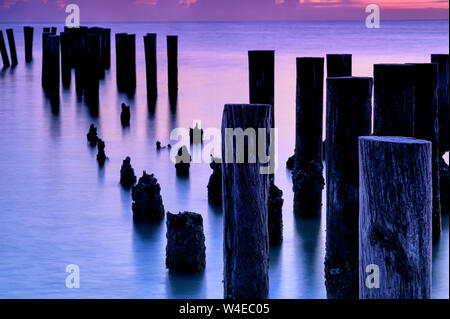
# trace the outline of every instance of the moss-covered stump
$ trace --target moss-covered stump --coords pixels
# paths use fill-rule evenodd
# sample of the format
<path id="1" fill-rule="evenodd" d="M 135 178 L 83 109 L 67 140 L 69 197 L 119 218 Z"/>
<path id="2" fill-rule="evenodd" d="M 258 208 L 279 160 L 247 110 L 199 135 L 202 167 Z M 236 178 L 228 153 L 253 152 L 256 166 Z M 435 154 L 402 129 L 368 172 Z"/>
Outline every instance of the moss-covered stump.
<path id="1" fill-rule="evenodd" d="M 213 171 L 209 179 L 208 186 L 207 184 L 208 194 L 208 202 L 214 205 L 221 205 L 222 203 L 222 167 L 221 163 L 216 163 L 213 158 L 210 164 L 210 166 Z"/>
<path id="2" fill-rule="evenodd" d="M 182 146 L 178 151 L 176 156 L 175 157 L 176 162 L 175 164 L 176 172 L 178 176 L 188 176 L 190 167 L 191 157 L 189 153 L 189 151 L 186 146 Z"/>
<path id="3" fill-rule="evenodd" d="M 269 191 L 268 206 L 268 224 L 269 240 L 270 244 L 278 244 L 282 241 L 283 235 L 282 236 L 283 229 L 282 212 L 282 208 L 284 200 L 282 199 L 283 194 L 282 190 L 277 187 L 274 183 L 270 183 Z"/>
<path id="4" fill-rule="evenodd" d="M 164 208 L 162 198 L 160 193 L 161 189 L 157 180 L 153 174 L 149 175 L 144 171 L 142 176 L 139 180 L 137 185 L 132 188 L 132 208 L 134 220 L 139 221 L 153 221 L 161 219 L 164 217 Z"/>
<path id="5" fill-rule="evenodd" d="M 203 220 L 200 214 L 189 212 L 185 212 L 177 214 L 172 214 L 168 212 L 166 222 L 167 228 L 166 239 L 167 237 L 166 256 L 166 266 L 171 272 L 186 273 L 191 273 L 201 271 L 205 268 L 206 262 L 206 255 L 205 238 L 203 230 Z"/>
<path id="6" fill-rule="evenodd" d="M 292 172 L 294 199 L 294 212 L 302 216 L 308 217 L 319 216 L 321 211 L 322 201 L 321 203 L 322 191 L 324 187 L 324 179 L 322 174 L 323 164 L 313 160 L 308 162 L 303 161 L 301 167 L 296 167 Z"/>
<path id="7" fill-rule="evenodd" d="M 131 165 L 131 161 L 130 157 L 126 157 L 126 158 L 123 162 L 120 172 L 120 182 L 122 186 L 126 188 L 130 188 L 132 186 L 136 183 L 136 177 L 134 171 L 134 170 Z"/>
<path id="8" fill-rule="evenodd" d="M 90 146 L 95 147 L 99 139 L 97 135 L 97 128 L 93 125 L 95 124 L 91 124 L 89 130 L 89 131 L 87 134 L 87 139 L 90 145 Z"/>

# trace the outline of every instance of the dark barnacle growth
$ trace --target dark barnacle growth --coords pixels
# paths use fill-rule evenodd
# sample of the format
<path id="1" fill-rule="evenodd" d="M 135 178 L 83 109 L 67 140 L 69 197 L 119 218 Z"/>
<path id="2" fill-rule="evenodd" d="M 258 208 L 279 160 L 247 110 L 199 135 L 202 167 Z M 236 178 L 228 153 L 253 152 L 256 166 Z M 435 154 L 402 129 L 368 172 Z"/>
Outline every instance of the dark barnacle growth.
<path id="1" fill-rule="evenodd" d="M 208 190 L 208 199 L 211 204 L 216 205 L 222 205 L 222 172 L 220 160 L 215 158 L 211 156 L 211 161 L 210 166 L 213 171 L 211 175 L 207 186 Z"/>
<path id="2" fill-rule="evenodd" d="M 130 188 L 132 186 L 136 183 L 136 177 L 134 171 L 134 170 L 131 165 L 131 161 L 130 157 L 126 157 L 126 158 L 123 162 L 120 172 L 120 182 L 122 186 L 126 188 Z"/>
<path id="3" fill-rule="evenodd" d="M 189 171 L 190 167 L 191 157 L 188 150 L 186 146 L 182 146 L 178 151 L 176 156 L 175 157 L 176 162 L 175 166 L 177 174 L 177 175 L 181 176 L 185 176 L 189 175 Z"/>
<path id="4" fill-rule="evenodd" d="M 97 135 L 97 128 L 93 125 L 95 124 L 91 124 L 89 130 L 89 131 L 87 134 L 87 139 L 90 145 L 90 146 L 95 147 L 99 139 Z"/>
<path id="5" fill-rule="evenodd" d="M 130 106 L 128 106 L 124 103 L 122 103 L 121 108 L 121 122 L 123 127 L 128 127 L 130 124 Z"/>
<path id="6" fill-rule="evenodd" d="M 198 124 L 197 122 L 195 126 L 196 127 L 190 129 L 189 136 L 190 134 L 190 143 L 193 144 L 203 143 L 203 133 L 204 135 L 203 129 L 199 129 Z"/>
<path id="7" fill-rule="evenodd" d="M 164 208 L 162 198 L 160 193 L 161 189 L 157 180 L 153 174 L 149 175 L 144 171 L 142 176 L 139 180 L 137 185 L 132 188 L 132 198 L 133 202 L 132 204 L 133 218 L 137 221 L 154 221 L 162 219 L 164 216 Z"/>
<path id="8" fill-rule="evenodd" d="M 167 236 L 166 257 L 166 266 L 171 272 L 186 273 L 191 273 L 204 270 L 206 263 L 206 255 L 205 238 L 203 230 L 203 220 L 200 214 L 189 212 L 185 212 L 177 214 L 172 214 L 168 211 L 166 220 L 167 229 L 166 238 Z"/>
<path id="9" fill-rule="evenodd" d="M 97 160 L 100 166 L 103 166 L 107 158 L 105 152 L 105 144 L 103 140 L 100 139 L 99 138 L 97 148 L 98 146 Z"/>

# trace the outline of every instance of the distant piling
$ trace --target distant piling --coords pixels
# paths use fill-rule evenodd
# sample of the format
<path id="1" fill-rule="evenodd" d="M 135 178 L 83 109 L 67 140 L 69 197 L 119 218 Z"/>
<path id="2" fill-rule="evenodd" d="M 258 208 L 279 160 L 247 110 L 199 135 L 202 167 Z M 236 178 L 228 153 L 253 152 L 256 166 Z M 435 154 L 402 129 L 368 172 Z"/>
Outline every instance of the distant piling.
<path id="1" fill-rule="evenodd" d="M 168 71 L 168 81 L 169 99 L 172 106 L 176 105 L 178 94 L 178 36 L 173 35 L 169 35 L 167 38 L 167 49 Z"/>
<path id="2" fill-rule="evenodd" d="M 16 66 L 18 63 L 16 49 L 15 41 L 14 36 L 13 29 L 7 29 L 6 31 L 9 45 L 10 51 L 11 62 L 11 66 Z"/>
<path id="3" fill-rule="evenodd" d="M 136 61 L 135 38 L 135 34 L 118 33 L 120 34 L 116 34 L 116 77 L 118 90 L 126 93 L 131 95 L 135 93 L 136 85 Z"/>
<path id="4" fill-rule="evenodd" d="M 94 107 L 98 106 L 99 102 L 99 81 L 100 75 L 98 71 L 100 67 L 99 66 L 100 61 L 99 57 L 100 49 L 100 36 L 96 33 L 88 33 L 86 37 L 85 47 L 86 61 L 86 68 L 87 72 L 85 79 L 85 92 L 84 92 L 86 103 L 90 106 Z"/>
<path id="5" fill-rule="evenodd" d="M 433 230 L 433 238 L 438 239 L 442 231 L 441 220 L 440 188 L 439 165 L 440 156 L 439 155 L 439 125 L 438 102 L 438 75 L 436 64 L 413 64 L 415 67 L 415 128 L 415 137 L 419 139 L 427 140 L 432 142 L 432 176 L 433 198 L 432 218 Z"/>
<path id="6" fill-rule="evenodd" d="M 144 36 L 145 57 L 146 69 L 147 96 L 148 101 L 154 104 L 157 98 L 157 39 L 157 35 L 149 33 Z"/>
<path id="7" fill-rule="evenodd" d="M 71 48 L 70 33 L 66 32 L 61 32 L 60 34 L 61 50 L 61 71 L 62 83 L 64 88 L 68 88 L 70 87 L 71 79 L 71 73 L 70 52 Z"/>
<path id="8" fill-rule="evenodd" d="M 431 142 L 402 137 L 372 137 L 360 137 L 359 142 L 360 195 L 359 248 L 360 258 L 359 277 L 360 299 L 419 299 L 431 297 L 432 239 L 432 152 Z"/>
<path id="9" fill-rule="evenodd" d="M 25 52 L 25 59 L 26 63 L 28 63 L 32 61 L 33 57 L 33 38 L 34 28 L 29 26 L 24 26 L 24 32 Z"/>
<path id="10" fill-rule="evenodd" d="M 333 299 L 358 299 L 358 293 L 358 156 L 358 136 L 370 135 L 371 121 L 372 78 L 340 77 L 327 79 L 327 104 L 326 153 L 327 205 L 325 275 L 327 292 L 327 297 Z"/>
<path id="11" fill-rule="evenodd" d="M 60 77 L 60 37 L 57 35 L 50 35 L 47 37 L 48 49 L 48 68 L 47 91 L 50 98 L 53 102 L 59 101 Z"/>
<path id="12" fill-rule="evenodd" d="M 222 164 L 224 227 L 224 299 L 264 299 L 269 297 L 269 278 L 268 274 L 269 260 L 268 208 L 267 206 L 269 187 L 268 175 L 260 173 L 261 164 L 257 158 L 255 163 L 251 163 L 247 160 L 243 163 L 236 163 L 237 152 L 234 147 L 230 149 L 233 144 L 233 135 L 226 135 L 227 128 L 243 128 L 241 129 L 254 128 L 257 133 L 259 128 L 269 129 L 271 125 L 271 105 L 225 105 L 222 120 Z M 244 151 L 252 143 L 244 139 Z M 227 163 L 227 158 L 235 158 L 231 163 Z M 267 131 L 265 140 L 269 140 L 269 135 Z M 270 143 L 266 143 L 267 151 Z M 256 145 L 256 137 L 253 141 Z"/>
<path id="13" fill-rule="evenodd" d="M 79 98 L 81 98 L 84 92 L 85 55 L 85 47 L 87 28 L 82 27 L 72 30 L 72 44 L 73 46 L 72 51 L 72 55 L 73 65 L 75 69 L 75 81 L 76 93 Z"/>
<path id="14" fill-rule="evenodd" d="M 319 216 L 321 212 L 322 200 L 322 190 L 324 186 L 322 157 L 323 100 L 324 58 L 297 58 L 297 77 L 296 100 L 296 122 L 295 163 L 293 172 L 294 212 L 304 216 Z"/>
<path id="15" fill-rule="evenodd" d="M 44 32 L 42 34 L 42 62 L 41 81 L 42 87 L 45 93 L 46 92 L 48 91 L 48 64 L 49 56 L 48 50 L 49 47 L 48 38 L 51 34 L 50 33 L 45 31 L 48 28 L 44 28 Z"/>
<path id="16" fill-rule="evenodd" d="M 326 54 L 327 62 L 327 77 L 341 77 L 352 76 L 352 54 Z"/>
<path id="17" fill-rule="evenodd" d="M 431 54 L 431 62 L 437 64 L 438 70 L 438 102 L 439 106 L 440 144 L 440 155 L 442 156 L 446 151 L 450 151 L 449 123 L 450 119 L 449 116 L 450 112 L 449 105 L 449 54 Z"/>
<path id="18" fill-rule="evenodd" d="M 3 68 L 6 68 L 10 66 L 10 63 L 9 58 L 7 52 L 5 43 L 2 30 L 0 30 L 0 50 L 2 57 L 3 64 Z"/>
<path id="19" fill-rule="evenodd" d="M 105 31 L 104 56 L 104 66 L 106 70 L 109 70 L 111 65 L 111 29 L 107 28 L 106 27 Z"/>
<path id="20" fill-rule="evenodd" d="M 414 137 L 414 100 L 415 66 L 406 64 L 374 64 L 374 135 L 385 136 L 399 136 Z"/>

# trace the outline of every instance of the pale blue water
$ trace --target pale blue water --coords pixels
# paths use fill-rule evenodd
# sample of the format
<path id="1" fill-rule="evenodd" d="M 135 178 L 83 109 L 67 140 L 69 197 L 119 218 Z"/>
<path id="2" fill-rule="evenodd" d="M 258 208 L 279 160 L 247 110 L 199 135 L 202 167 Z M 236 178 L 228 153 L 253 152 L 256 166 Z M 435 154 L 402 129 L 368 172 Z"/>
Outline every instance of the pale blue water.
<path id="1" fill-rule="evenodd" d="M 223 104 L 248 101 L 247 51 L 251 49 L 276 49 L 276 119 L 279 130 L 279 166 L 276 178 L 277 185 L 284 191 L 284 241 L 280 248 L 271 248 L 270 277 L 270 297 L 275 298 L 325 298 L 324 274 L 325 216 L 317 220 L 302 220 L 293 216 L 290 173 L 284 169 L 285 160 L 293 153 L 295 118 L 295 56 L 323 56 L 327 53 L 352 53 L 354 75 L 372 76 L 372 64 L 383 62 L 429 62 L 429 53 L 448 53 L 448 21 L 382 22 L 382 29 L 366 29 L 362 22 L 189 23 L 134 23 L 98 24 L 112 28 L 112 68 L 101 83 L 99 118 L 91 118 L 87 106 L 77 101 L 73 82 L 70 90 L 62 91 L 59 115 L 54 115 L 41 90 L 41 33 L 43 25 L 35 25 L 34 62 L 28 65 L 24 64 L 23 30 L 21 24 L 0 24 L 0 29 L 14 28 L 19 61 L 18 67 L 0 72 L 0 298 L 222 298 L 222 216 L 219 210 L 208 205 L 206 187 L 211 171 L 207 164 L 192 164 L 190 180 L 178 180 L 167 151 L 156 152 L 155 141 L 169 142 L 169 131 L 175 127 L 192 127 L 192 120 L 201 120 L 203 127 L 220 127 Z M 207 250 L 207 265 L 204 273 L 196 276 L 170 276 L 165 268 L 165 223 L 151 226 L 135 226 L 132 220 L 130 193 L 121 189 L 119 182 L 119 172 L 122 160 L 130 155 L 137 175 L 141 176 L 143 170 L 154 173 L 160 182 L 166 211 L 175 212 L 189 210 L 203 215 Z M 137 91 L 133 101 L 117 93 L 115 78 L 114 32 L 136 33 L 137 43 Z M 158 33 L 158 81 L 159 97 L 155 115 L 147 112 L 144 55 L 142 36 L 148 32 Z M 447 214 L 443 222 L 443 234 L 433 251 L 433 298 L 449 298 L 449 226 Z M 167 34 L 179 34 L 179 102 L 177 115 L 172 115 L 168 111 L 165 38 Z M 88 147 L 85 137 L 91 122 L 98 126 L 100 137 L 105 140 L 108 161 L 104 169 L 99 169 L 95 158 L 96 152 Z M 65 285 L 67 264 L 76 264 L 80 266 L 81 289 L 67 289 Z M 120 104 L 123 100 L 132 105 L 131 129 L 122 131 L 120 121 Z"/>

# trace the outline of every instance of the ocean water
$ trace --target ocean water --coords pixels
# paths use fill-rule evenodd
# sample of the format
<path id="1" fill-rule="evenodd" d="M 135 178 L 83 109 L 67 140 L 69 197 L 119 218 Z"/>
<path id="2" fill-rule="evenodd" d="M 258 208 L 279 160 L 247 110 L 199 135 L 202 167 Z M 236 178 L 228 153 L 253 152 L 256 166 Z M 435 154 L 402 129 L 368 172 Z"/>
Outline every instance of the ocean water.
<path id="1" fill-rule="evenodd" d="M 194 120 L 200 120 L 202 128 L 219 127 L 224 103 L 248 103 L 247 51 L 257 49 L 276 49 L 276 87 L 275 92 L 276 124 L 279 129 L 279 165 L 276 175 L 276 183 L 284 192 L 283 220 L 284 224 L 284 239 L 282 245 L 270 249 L 270 298 L 326 298 L 324 279 L 325 209 L 321 218 L 306 220 L 293 216 L 291 175 L 285 168 L 285 161 L 293 152 L 295 138 L 295 57 L 300 56 L 323 56 L 328 53 L 353 53 L 353 75 L 372 76 L 373 63 L 429 62 L 431 53 L 448 53 L 448 21 L 382 21 L 382 29 L 366 29 L 363 22 L 263 22 L 241 23 L 110 23 L 88 24 L 112 28 L 111 69 L 100 83 L 100 109 L 98 117 L 93 117 L 84 103 L 76 99 L 73 76 L 71 89 L 60 91 L 61 104 L 57 113 L 53 111 L 41 88 L 41 32 L 43 26 L 57 26 L 59 32 L 64 27 L 61 23 L 35 24 L 33 63 L 24 64 L 23 24 L 0 24 L 2 31 L 11 26 L 14 30 L 19 62 L 17 67 L 0 71 L 0 298 L 223 298 L 222 271 L 222 209 L 208 205 L 206 187 L 211 171 L 207 163 L 191 165 L 190 179 L 178 179 L 167 150 L 156 151 L 155 142 L 169 143 L 169 132 L 176 127 L 191 128 Z M 192 211 L 203 215 L 206 243 L 207 263 L 204 273 L 186 276 L 169 274 L 165 267 L 165 222 L 153 225 L 133 224 L 131 208 L 131 193 L 122 189 L 118 182 L 122 160 L 130 155 L 137 177 L 141 176 L 143 170 L 154 173 L 160 184 L 165 208 L 169 212 Z M 116 89 L 114 36 L 116 32 L 136 33 L 137 89 L 134 98 L 119 94 Z M 433 247 L 433 278 L 432 297 L 449 298 L 449 222 L 444 215 L 442 237 Z M 158 99 L 155 113 L 147 110 L 143 35 L 149 32 L 158 33 Z M 179 95 L 176 113 L 170 113 L 167 89 L 167 67 L 165 35 L 179 34 Z M 106 143 L 106 153 L 109 159 L 103 169 L 98 168 L 95 151 L 87 145 L 86 134 L 91 123 L 98 127 L 99 135 Z M 67 289 L 65 285 L 67 264 L 77 264 L 80 268 L 80 289 Z M 131 105 L 131 127 L 123 130 L 120 121 L 120 105 L 123 101 Z M 325 189 L 322 199 L 325 207 Z"/>

